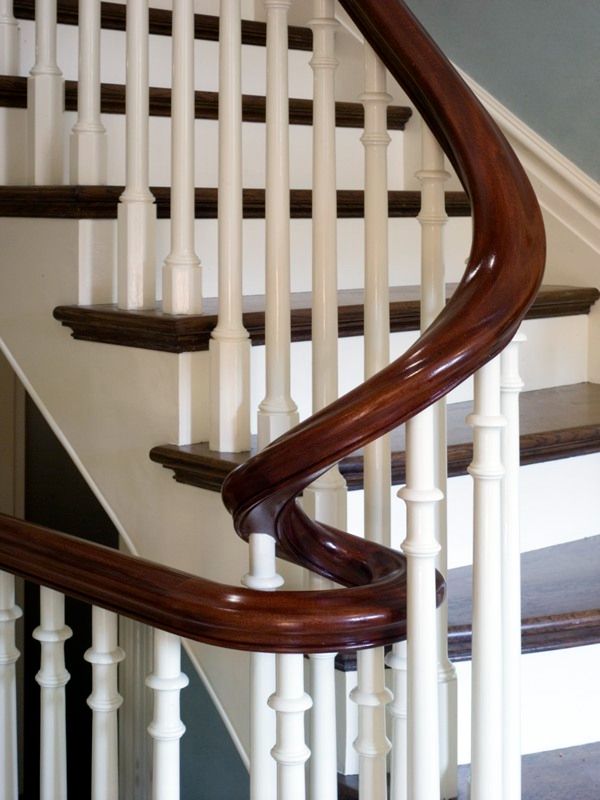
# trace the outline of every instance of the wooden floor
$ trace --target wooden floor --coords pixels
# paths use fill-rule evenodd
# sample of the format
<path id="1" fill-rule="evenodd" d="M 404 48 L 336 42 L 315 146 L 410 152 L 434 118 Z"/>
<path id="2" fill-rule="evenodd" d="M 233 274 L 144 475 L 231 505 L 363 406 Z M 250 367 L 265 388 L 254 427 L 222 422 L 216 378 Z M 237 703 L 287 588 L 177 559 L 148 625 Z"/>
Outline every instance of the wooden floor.
<path id="1" fill-rule="evenodd" d="M 522 800 L 600 800 L 600 742 L 588 745 L 526 756 L 523 760 L 523 779 Z M 468 800 L 467 778 L 468 768 L 462 767 L 459 776 L 459 800 Z"/>

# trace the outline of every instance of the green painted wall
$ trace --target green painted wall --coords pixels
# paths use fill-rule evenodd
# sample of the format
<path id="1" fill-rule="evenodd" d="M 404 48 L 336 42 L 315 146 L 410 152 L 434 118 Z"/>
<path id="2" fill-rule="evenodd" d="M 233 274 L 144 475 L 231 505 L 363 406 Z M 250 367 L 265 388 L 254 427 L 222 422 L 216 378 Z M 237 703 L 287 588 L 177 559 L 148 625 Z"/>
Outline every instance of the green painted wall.
<path id="1" fill-rule="evenodd" d="M 449 57 L 528 125 L 596 180 L 600 179 L 600 0 L 406 0 L 409 6 Z"/>

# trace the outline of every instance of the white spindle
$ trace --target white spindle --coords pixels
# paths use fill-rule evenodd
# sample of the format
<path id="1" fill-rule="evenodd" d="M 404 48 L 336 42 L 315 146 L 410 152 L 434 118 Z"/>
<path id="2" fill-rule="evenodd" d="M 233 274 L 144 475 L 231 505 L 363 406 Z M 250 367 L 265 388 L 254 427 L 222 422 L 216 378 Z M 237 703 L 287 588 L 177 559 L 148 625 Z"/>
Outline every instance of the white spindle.
<path id="1" fill-rule="evenodd" d="M 118 646 L 118 618 L 115 613 L 96 607 L 92 607 L 92 646 L 85 654 L 85 660 L 92 664 L 92 693 L 88 699 L 88 705 L 93 712 L 92 723 L 92 800 L 118 800 L 119 795 L 118 724 L 117 712 L 123 702 L 118 690 L 118 664 L 124 659 L 124 652 Z"/>
<path id="2" fill-rule="evenodd" d="M 269 653 L 251 653 L 250 691 L 250 800 L 277 800 L 277 764 L 270 753 L 276 738 L 276 723 L 275 714 L 268 704 L 269 699 L 276 690 L 276 655 Z M 249 542 L 250 570 L 241 581 L 249 588 L 266 591 L 272 591 L 283 585 L 283 579 L 276 573 L 275 542 L 273 538 L 265 534 L 257 533 L 251 534 Z"/>
<path id="3" fill-rule="evenodd" d="M 194 70 L 194 0 L 174 0 L 173 7 L 172 69 L 171 146 L 171 249 L 163 267 L 163 311 L 172 314 L 199 314 L 202 308 L 202 277 L 199 259 L 195 253 L 194 136 L 195 113 Z"/>
<path id="4" fill-rule="evenodd" d="M 358 685 L 351 693 L 351 699 L 357 703 L 359 710 L 358 737 L 354 744 L 355 748 L 359 755 L 359 796 L 377 800 L 387 800 L 387 755 L 391 745 L 386 736 L 385 709 L 391 698 L 391 694 L 385 686 L 384 659 L 383 647 L 371 650 L 361 651 L 357 654 L 357 663 Z"/>
<path id="5" fill-rule="evenodd" d="M 266 180 L 266 315 L 265 324 L 266 363 L 266 395 L 258 409 L 258 445 L 262 448 L 295 425 L 299 419 L 296 405 L 290 395 L 290 268 L 289 123 L 288 96 L 288 12 L 293 0 L 265 0 L 267 24 L 267 88 L 266 125 L 267 147 Z"/>
<path id="6" fill-rule="evenodd" d="M 78 117 L 71 134 L 70 171 L 70 179 L 73 184 L 101 185 L 107 182 L 107 138 L 105 129 L 101 121 L 100 88 L 101 83 L 100 62 L 100 0 L 79 0 L 79 58 L 78 81 Z"/>
<path id="7" fill-rule="evenodd" d="M 474 413 L 467 418 L 473 429 L 473 461 L 468 470 L 474 481 L 473 605 L 472 620 L 472 699 L 471 800 L 501 800 L 504 796 L 502 784 L 502 664 L 501 635 L 502 625 L 501 602 L 501 488 L 503 473 L 501 458 L 501 433 L 506 420 L 501 416 L 500 397 L 500 358 L 495 358 L 475 374 Z"/>
<path id="8" fill-rule="evenodd" d="M 284 654 L 276 656 L 276 677 L 277 687 L 276 692 L 269 700 L 269 705 L 276 713 L 276 723 L 277 735 L 275 747 L 271 751 L 277 765 L 277 800 L 306 800 L 305 775 L 305 764 L 311 754 L 305 743 L 304 728 L 304 714 L 311 706 L 311 699 L 304 691 L 304 660 L 301 654 Z"/>
<path id="9" fill-rule="evenodd" d="M 408 793 L 409 800 L 440 800 L 437 644 L 435 561 L 440 548 L 435 536 L 436 507 L 444 495 L 435 485 L 435 464 L 431 457 L 434 447 L 434 422 L 433 409 L 429 408 L 406 422 L 406 486 L 398 492 L 407 505 L 407 536 L 401 547 L 407 559 L 407 649 L 408 749 L 407 757 Z"/>
<path id="10" fill-rule="evenodd" d="M 250 341 L 242 319 L 242 156 L 241 81 L 241 14 L 239 0 L 221 0 L 219 68 L 219 264 L 219 312 L 218 323 L 212 334 L 210 344 L 211 376 L 211 401 L 210 448 L 226 452 L 238 452 L 250 449 Z"/>
<path id="11" fill-rule="evenodd" d="M 127 35 L 126 116 L 126 185 L 118 206 L 118 303 L 120 308 L 129 309 L 153 308 L 155 304 L 155 243 L 156 207 L 148 185 L 149 143 L 148 42 L 148 0 L 127 0 Z"/>
<path id="12" fill-rule="evenodd" d="M 387 128 L 387 107 L 391 99 L 386 90 L 386 71 L 371 47 L 365 45 L 365 90 L 361 97 L 365 115 L 364 133 L 361 139 L 365 153 L 365 368 L 365 380 L 389 364 L 389 296 L 387 186 L 387 150 L 390 140 Z M 355 746 L 359 755 L 359 786 L 363 794 L 374 799 L 387 797 L 386 770 L 386 756 L 390 746 L 386 736 L 385 704 L 392 698 L 385 688 L 384 653 L 382 648 L 358 653 L 358 686 L 352 696 L 359 706 L 358 735 Z M 390 546 L 390 506 L 389 489 L 391 482 L 390 440 L 387 435 L 366 446 L 364 458 L 364 521 L 366 538 Z"/>
<path id="13" fill-rule="evenodd" d="M 407 770 L 408 735 L 407 658 L 407 646 L 405 641 L 393 645 L 392 651 L 386 657 L 386 663 L 392 671 L 392 689 L 393 699 L 389 707 L 391 722 L 391 736 L 392 746 L 390 768 L 390 800 L 407 800 L 408 785 Z"/>
<path id="14" fill-rule="evenodd" d="M 313 144 L 312 233 L 313 243 L 312 266 L 312 409 L 314 414 L 338 398 L 338 323 L 337 300 L 337 219 L 335 121 L 335 71 L 338 65 L 335 55 L 335 32 L 339 24 L 334 16 L 334 0 L 313 0 L 313 17 L 309 24 L 313 31 L 313 56 L 310 63 L 313 71 Z M 345 527 L 346 509 L 346 484 L 336 465 L 304 491 L 303 503 L 306 510 L 314 518 L 339 527 Z"/>
<path id="15" fill-rule="evenodd" d="M 309 797 L 313 800 L 337 800 L 338 793 L 337 780 L 336 698 L 335 685 L 335 653 L 330 653 L 310 655 L 310 677 L 311 695 L 313 704 L 310 717 L 310 742 L 312 750 L 310 769 Z"/>
<path id="16" fill-rule="evenodd" d="M 445 273 L 443 239 L 443 232 L 447 220 L 444 185 L 450 175 L 444 168 L 444 155 L 440 145 L 423 122 L 422 127 L 422 169 L 416 174 L 422 185 L 421 206 L 419 218 L 422 233 L 421 240 L 421 330 L 425 331 L 443 309 L 445 304 Z M 448 609 L 446 600 L 438 609 L 438 655 L 441 799 L 448 800 L 457 796 L 457 687 L 456 671 L 448 657 Z M 445 578 L 447 571 L 447 462 L 446 399 L 444 398 L 433 406 L 434 428 L 433 450 L 428 455 L 435 463 L 435 486 L 443 493 L 443 499 L 436 505 L 436 538 L 441 546 L 435 566 Z"/>
<path id="17" fill-rule="evenodd" d="M 19 27 L 13 13 L 13 4 L 12 0 L 0 0 L 0 74 L 9 75 L 16 75 L 19 71 Z"/>
<path id="18" fill-rule="evenodd" d="M 521 796 L 521 727 L 520 722 L 521 704 L 521 598 L 519 510 L 520 425 L 519 420 L 519 394 L 523 386 L 519 371 L 519 345 L 527 339 L 522 333 L 518 333 L 501 355 L 501 411 L 507 423 L 502 432 L 502 460 L 505 472 L 502 483 L 502 630 L 503 670 L 502 723 L 503 745 L 502 749 L 503 793 L 504 800 L 519 800 Z"/>
<path id="19" fill-rule="evenodd" d="M 64 183 L 63 164 L 63 122 L 64 100 L 64 79 L 57 63 L 57 47 L 56 0 L 35 0 L 35 25 L 36 59 L 28 78 L 28 145 L 29 151 L 28 166 L 29 183 L 36 185 Z"/>
<path id="20" fill-rule="evenodd" d="M 185 732 L 185 727 L 180 718 L 180 691 L 188 685 L 188 677 L 181 672 L 181 646 L 180 637 L 155 628 L 154 635 L 154 657 L 153 674 L 147 678 L 146 684 L 154 693 L 154 716 L 148 730 L 153 740 L 153 763 L 152 800 L 180 800 L 180 738 Z"/>
<path id="21" fill-rule="evenodd" d="M 18 755 L 17 732 L 16 675 L 16 663 L 20 655 L 15 645 L 15 623 L 22 613 L 20 608 L 15 603 L 15 581 L 13 576 L 5 572 L 0 572 L 0 753 L 2 753 L 2 768 L 0 772 L 0 799 L 5 800 L 18 800 Z"/>
<path id="22" fill-rule="evenodd" d="M 33 637 L 41 643 L 41 667 L 35 678 L 41 688 L 40 737 L 40 800 L 66 800 L 67 796 L 66 708 L 65 699 L 65 687 L 70 677 L 65 667 L 64 652 L 64 642 L 73 635 L 71 629 L 65 625 L 64 614 L 64 595 L 45 587 L 40 587 L 40 625 L 33 631 Z"/>

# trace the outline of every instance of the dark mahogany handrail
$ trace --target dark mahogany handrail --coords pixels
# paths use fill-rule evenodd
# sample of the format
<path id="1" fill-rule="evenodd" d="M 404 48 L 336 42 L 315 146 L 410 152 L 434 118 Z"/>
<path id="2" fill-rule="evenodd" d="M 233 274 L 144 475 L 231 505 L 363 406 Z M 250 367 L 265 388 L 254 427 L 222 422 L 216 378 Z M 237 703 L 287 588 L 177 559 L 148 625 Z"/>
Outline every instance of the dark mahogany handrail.
<path id="1" fill-rule="evenodd" d="M 369 584 L 360 589 L 311 592 L 311 604 L 305 603 L 306 593 L 290 591 L 273 594 L 218 583 L 4 515 L 0 513 L 0 569 L 82 600 L 190 639 L 232 649 L 286 653 L 321 652 L 379 645 L 403 638 L 405 633 L 404 562 L 401 556 L 391 551 L 384 553 L 373 545 L 368 545 L 360 566 L 348 571 L 348 580 Z M 360 560 L 358 547 L 352 549 L 351 542 L 347 560 L 355 564 Z M 360 607 L 361 615 L 357 619 L 355 610 Z M 444 591 L 439 584 L 439 600 Z"/>
<path id="2" fill-rule="evenodd" d="M 454 165 L 472 202 L 474 229 L 472 247 L 466 271 L 454 295 L 441 314 L 413 346 L 386 369 L 296 427 L 229 475 L 223 487 L 224 502 L 233 515 L 236 532 L 246 540 L 255 531 L 275 537 L 280 554 L 338 582 L 353 568 L 346 563 L 348 535 L 311 521 L 295 501 L 299 493 L 336 462 L 425 409 L 493 358 L 508 344 L 536 295 L 544 271 L 545 239 L 540 210 L 524 171 L 500 131 L 459 75 L 401 0 L 339 0 L 367 40 L 411 98 Z"/>

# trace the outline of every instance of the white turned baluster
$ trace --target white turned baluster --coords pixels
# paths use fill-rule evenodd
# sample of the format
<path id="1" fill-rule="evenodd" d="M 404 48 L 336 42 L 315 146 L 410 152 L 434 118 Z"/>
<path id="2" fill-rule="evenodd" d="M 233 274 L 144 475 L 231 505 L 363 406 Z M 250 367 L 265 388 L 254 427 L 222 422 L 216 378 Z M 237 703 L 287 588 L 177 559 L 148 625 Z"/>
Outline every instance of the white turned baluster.
<path id="1" fill-rule="evenodd" d="M 211 334 L 210 347 L 211 377 L 210 383 L 211 401 L 210 449 L 226 452 L 237 452 L 250 450 L 250 341 L 242 319 L 242 131 L 241 108 L 241 14 L 239 0 L 221 0 L 219 35 L 220 42 L 219 61 L 220 68 L 219 89 L 219 310 L 218 324 Z"/>
<path id="2" fill-rule="evenodd" d="M 407 649 L 406 642 L 401 642 L 393 645 L 392 652 L 387 655 L 385 661 L 392 671 L 392 689 L 393 699 L 389 706 L 392 730 L 391 735 L 392 746 L 390 768 L 390 800 L 407 800 L 408 783 L 407 772 L 408 733 L 407 660 Z"/>
<path id="3" fill-rule="evenodd" d="M 444 155 L 440 146 L 426 125 L 422 122 L 422 169 L 416 174 L 422 185 L 421 206 L 419 217 L 422 232 L 421 243 L 421 331 L 425 331 L 443 309 L 445 304 L 445 273 L 443 239 L 443 232 L 447 220 L 444 185 L 450 175 L 444 168 Z M 457 685 L 456 671 L 448 657 L 448 621 L 447 600 L 438 609 L 438 655 L 441 799 L 448 800 L 457 796 Z M 435 426 L 433 448 L 429 455 L 435 463 L 435 486 L 442 492 L 443 498 L 436 506 L 436 538 L 441 546 L 435 566 L 445 578 L 447 571 L 447 460 L 446 399 L 444 398 L 434 405 L 433 413 Z"/>
<path id="4" fill-rule="evenodd" d="M 79 0 L 79 58 L 78 81 L 78 118 L 72 130 L 70 145 L 70 179 L 72 184 L 104 185 L 107 180 L 107 135 L 100 116 L 100 0 Z"/>
<path id="5" fill-rule="evenodd" d="M 304 714 L 312 705 L 310 697 L 304 692 L 304 660 L 302 654 L 285 654 L 276 656 L 276 692 L 269 700 L 269 705 L 276 713 L 276 723 L 277 735 L 275 747 L 271 751 L 277 765 L 277 800 L 306 800 L 305 778 L 305 764 L 311 754 L 305 743 L 304 728 Z"/>
<path id="6" fill-rule="evenodd" d="M 0 753 L 2 753 L 2 768 L 0 772 L 0 800 L 18 800 L 18 754 L 17 731 L 16 680 L 16 670 L 15 666 L 20 654 L 15 645 L 15 621 L 22 616 L 21 609 L 15 605 L 15 581 L 13 576 L 0 570 Z"/>
<path id="7" fill-rule="evenodd" d="M 34 185 L 55 184 L 62 184 L 64 180 L 63 167 L 63 135 L 64 81 L 62 73 L 57 64 L 56 52 L 57 48 L 56 0 L 36 0 L 35 11 L 36 60 L 28 78 L 28 172 L 29 182 Z"/>
<path id="8" fill-rule="evenodd" d="M 495 358 L 475 374 L 474 413 L 466 420 L 473 428 L 473 461 L 468 470 L 474 481 L 473 605 L 472 628 L 472 735 L 471 800 L 500 800 L 504 797 L 502 783 L 502 664 L 501 635 L 502 625 L 501 602 L 501 488 L 503 473 L 501 458 L 501 432 L 505 423 L 500 406 L 500 358 Z"/>
<path id="9" fill-rule="evenodd" d="M 267 138 L 266 189 L 266 288 L 265 333 L 266 355 L 266 395 L 258 408 L 258 445 L 262 448 L 294 426 L 299 420 L 298 412 L 290 391 L 290 252 L 289 121 L 288 98 L 288 12 L 293 0 L 265 0 L 267 24 L 267 79 L 266 134 Z"/>
<path id="10" fill-rule="evenodd" d="M 118 303 L 120 308 L 127 309 L 153 308 L 155 304 L 155 243 L 156 209 L 153 197 L 148 187 L 149 138 L 148 45 L 148 0 L 127 0 L 127 13 L 126 138 L 126 185 L 118 205 Z"/>
<path id="11" fill-rule="evenodd" d="M 365 112 L 365 124 L 362 139 L 365 155 L 365 380 L 389 364 L 389 299 L 387 181 L 387 150 L 390 140 L 387 130 L 387 107 L 391 99 L 386 90 L 386 69 L 368 44 L 365 48 L 365 90 L 361 97 Z M 375 800 L 387 797 L 386 758 L 390 743 L 386 736 L 385 706 L 392 697 L 385 688 L 384 653 L 382 648 L 359 653 L 357 661 L 358 686 L 350 696 L 359 704 L 358 736 L 355 747 L 359 755 L 359 784 L 362 794 Z M 390 502 L 391 468 L 389 436 L 384 436 L 365 447 L 364 474 L 365 511 L 364 516 L 366 538 L 390 546 Z"/>
<path id="12" fill-rule="evenodd" d="M 154 693 L 154 716 L 148 730 L 153 740 L 153 763 L 152 800 L 180 800 L 180 738 L 185 732 L 185 727 L 180 718 L 180 691 L 188 685 L 188 677 L 181 672 L 181 645 L 179 637 L 161 630 L 154 629 L 154 655 L 153 674 L 147 678 L 146 684 Z"/>
<path id="13" fill-rule="evenodd" d="M 335 121 L 335 72 L 338 62 L 335 57 L 335 32 L 339 24 L 334 17 L 334 0 L 313 0 L 313 17 L 309 24 L 313 31 L 313 56 L 310 63 L 313 71 L 313 146 L 312 233 L 313 243 L 312 266 L 312 410 L 314 414 L 338 398 L 338 322 L 337 299 L 337 219 Z M 338 527 L 345 527 L 346 511 L 346 484 L 336 465 L 304 491 L 303 506 L 312 517 Z"/>
<path id="14" fill-rule="evenodd" d="M 336 698 L 335 687 L 335 653 L 324 653 L 310 655 L 310 683 L 313 706 L 310 717 L 310 740 L 312 751 L 310 770 L 309 797 L 313 800 L 337 800 L 338 793 L 337 780 Z"/>
<path id="15" fill-rule="evenodd" d="M 268 704 L 269 699 L 276 690 L 276 655 L 269 653 L 251 653 L 250 691 L 250 800 L 277 800 L 277 766 L 271 754 L 271 749 L 276 739 L 276 723 L 275 714 Z M 283 584 L 283 579 L 276 573 L 275 540 L 266 534 L 254 533 L 249 537 L 250 569 L 241 582 L 249 588 L 266 591 L 275 590 Z"/>
<path id="16" fill-rule="evenodd" d="M 519 394 L 523 386 L 519 371 L 519 345 L 527 339 L 520 331 L 501 354 L 501 412 L 507 423 L 502 432 L 502 460 L 505 472 L 502 483 L 502 630 L 503 674 L 502 721 L 503 743 L 502 752 L 503 800 L 521 800 L 521 580 L 520 557 L 519 510 L 520 427 L 519 414 Z"/>
<path id="17" fill-rule="evenodd" d="M 92 724 L 92 800 L 118 800 L 119 792 L 118 743 L 118 722 L 117 713 L 123 701 L 118 691 L 118 665 L 125 657 L 124 652 L 118 646 L 118 618 L 115 613 L 96 607 L 92 607 L 92 647 L 85 652 L 85 660 L 92 664 L 92 692 L 87 702 L 93 713 Z"/>
<path id="18" fill-rule="evenodd" d="M 434 413 L 431 407 L 406 422 L 406 486 L 398 492 L 407 505 L 407 536 L 401 547 L 407 559 L 407 651 L 408 751 L 407 755 L 408 797 L 412 800 L 440 800 L 437 642 L 435 561 L 440 547 L 435 537 L 437 505 L 444 497 L 435 484 L 435 463 L 431 457 L 434 447 Z"/>
<path id="19" fill-rule="evenodd" d="M 72 636 L 72 630 L 64 623 L 64 595 L 45 587 L 40 587 L 40 625 L 33 631 L 33 637 L 41 643 L 41 667 L 35 678 L 41 688 L 40 737 L 40 800 L 67 800 L 66 746 L 66 718 L 65 687 L 70 677 L 65 667 L 64 652 L 64 642 Z"/>
<path id="20" fill-rule="evenodd" d="M 0 74 L 9 75 L 16 75 L 19 71 L 19 27 L 13 13 L 13 4 L 12 0 L 0 0 Z"/>
<path id="21" fill-rule="evenodd" d="M 171 150 L 171 249 L 163 268 L 163 311 L 172 314 L 199 314 L 202 309 L 202 275 L 199 260 L 195 252 L 194 133 L 195 115 L 194 68 L 194 0 L 174 0 L 173 7 L 172 69 Z"/>
<path id="22" fill-rule="evenodd" d="M 385 709 L 391 698 L 391 694 L 385 686 L 384 659 L 384 648 L 377 648 L 372 650 L 362 651 L 357 654 L 357 663 L 358 685 L 351 693 L 351 699 L 359 706 L 359 733 L 354 745 L 359 755 L 359 796 L 375 800 L 387 800 L 387 771 L 386 766 L 387 754 L 390 749 L 390 743 L 386 736 Z"/>

